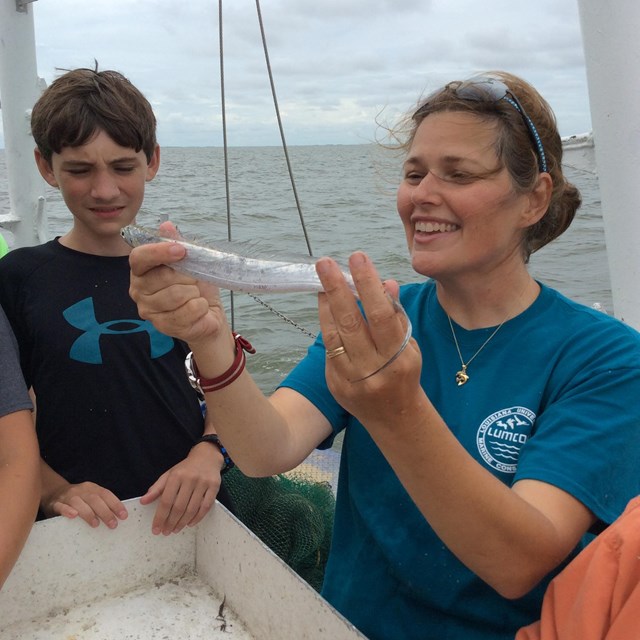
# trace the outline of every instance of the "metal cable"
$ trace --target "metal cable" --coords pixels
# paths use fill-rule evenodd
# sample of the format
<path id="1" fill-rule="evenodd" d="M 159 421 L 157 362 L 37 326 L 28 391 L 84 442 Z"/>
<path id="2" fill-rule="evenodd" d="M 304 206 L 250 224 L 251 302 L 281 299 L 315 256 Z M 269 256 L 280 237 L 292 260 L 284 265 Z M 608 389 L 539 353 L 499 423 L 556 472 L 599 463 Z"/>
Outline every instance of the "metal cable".
<path id="1" fill-rule="evenodd" d="M 260 0 L 256 0 L 256 6 L 265 58 L 272 95 L 286 163 L 296 204 L 309 255 L 313 256 L 312 250 L 305 223 L 297 191 L 290 161 L 281 118 L 273 77 L 266 40 L 260 5 Z"/>
<path id="2" fill-rule="evenodd" d="M 285 159 L 295 201 L 309 256 L 313 256 L 310 240 L 308 235 L 296 186 L 285 137 L 271 67 L 259 0 L 256 0 L 256 7 L 266 65 Z M 224 74 L 224 45 L 222 0 L 218 1 L 220 71 L 221 104 L 223 138 L 224 168 L 226 201 L 227 233 L 228 240 L 232 240 L 231 212 L 227 130 L 226 119 L 226 104 Z M 315 334 L 309 331 L 256 296 L 251 294 L 252 298 L 276 315 L 307 335 L 315 338 Z M 234 292 L 230 291 L 230 304 L 231 326 L 235 327 L 234 306 Z"/>
<path id="3" fill-rule="evenodd" d="M 226 198 L 227 236 L 228 240 L 232 240 L 231 211 L 230 188 L 229 178 L 228 155 L 228 147 L 226 117 L 225 83 L 224 68 L 224 56 L 223 19 L 222 0 L 219 0 L 218 7 L 219 37 L 220 80 L 222 129 L 223 137 L 224 163 L 225 192 Z M 230 305 L 231 327 L 235 329 L 234 296 L 233 290 L 230 293 Z"/>

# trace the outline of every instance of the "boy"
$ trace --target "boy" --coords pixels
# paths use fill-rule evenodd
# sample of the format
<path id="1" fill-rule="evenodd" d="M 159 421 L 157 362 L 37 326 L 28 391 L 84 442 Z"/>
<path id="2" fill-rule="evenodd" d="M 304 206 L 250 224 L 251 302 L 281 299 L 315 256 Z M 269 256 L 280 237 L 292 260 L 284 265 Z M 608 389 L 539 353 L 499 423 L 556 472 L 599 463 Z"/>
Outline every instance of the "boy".
<path id="1" fill-rule="evenodd" d="M 142 495 L 142 505 L 159 500 L 151 530 L 166 535 L 199 522 L 212 506 L 220 487 L 220 470 L 227 465 L 215 440 L 200 438 L 215 431 L 204 419 L 198 399 L 185 374 L 186 345 L 156 331 L 150 323 L 141 319 L 129 294 L 129 248 L 119 235 L 122 227 L 133 222 L 143 200 L 145 183 L 155 178 L 161 156 L 156 139 L 156 121 L 150 104 L 135 86 L 117 71 L 71 70 L 54 81 L 34 106 L 31 119 L 36 163 L 45 181 L 59 190 L 74 220 L 71 229 L 64 235 L 40 246 L 16 249 L 0 260 L 0 299 L 17 337 L 25 380 L 35 393 L 37 408 L 36 427 L 40 445 L 42 480 L 41 515 L 79 517 L 95 528 L 102 522 L 111 529 L 128 516 L 122 500 Z"/>

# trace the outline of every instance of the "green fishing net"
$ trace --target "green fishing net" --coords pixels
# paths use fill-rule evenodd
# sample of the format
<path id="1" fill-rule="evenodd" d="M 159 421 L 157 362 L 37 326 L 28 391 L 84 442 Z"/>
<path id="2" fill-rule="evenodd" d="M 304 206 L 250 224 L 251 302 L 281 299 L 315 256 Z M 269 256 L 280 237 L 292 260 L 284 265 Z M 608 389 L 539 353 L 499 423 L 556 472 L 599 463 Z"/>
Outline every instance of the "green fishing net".
<path id="1" fill-rule="evenodd" d="M 335 500 L 332 483 L 324 478 L 322 472 L 304 464 L 300 469 L 290 473 L 264 478 L 251 478 L 243 474 L 236 466 L 224 475 L 224 484 L 230 495 L 236 517 L 261 539 L 265 544 L 316 590 L 320 590 L 330 546 L 334 516 Z"/>

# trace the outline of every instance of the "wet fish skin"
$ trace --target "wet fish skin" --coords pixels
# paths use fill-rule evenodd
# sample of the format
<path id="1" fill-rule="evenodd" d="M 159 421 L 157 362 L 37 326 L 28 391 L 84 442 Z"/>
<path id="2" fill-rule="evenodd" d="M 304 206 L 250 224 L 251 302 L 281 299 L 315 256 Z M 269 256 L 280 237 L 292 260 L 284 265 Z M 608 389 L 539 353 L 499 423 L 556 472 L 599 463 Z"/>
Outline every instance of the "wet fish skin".
<path id="1" fill-rule="evenodd" d="M 249 293 L 280 292 L 321 292 L 323 288 L 312 260 L 308 262 L 290 262 L 269 258 L 251 257 L 232 250 L 240 246 L 227 241 L 218 247 L 200 245 L 179 239 L 165 238 L 150 230 L 136 225 L 128 225 L 121 230 L 122 237 L 132 247 L 161 242 L 173 242 L 186 247 L 186 254 L 183 260 L 167 265 L 200 280 L 211 282 L 224 289 Z M 352 290 L 356 291 L 351 275 L 343 269 L 343 274 Z"/>
<path id="2" fill-rule="evenodd" d="M 188 252 L 181 261 L 167 265 L 188 274 L 198 279 L 212 282 L 222 288 L 250 293 L 271 292 L 319 292 L 323 290 L 313 262 L 288 262 L 247 257 L 231 251 L 228 247 L 232 247 L 234 243 L 227 243 L 224 251 L 211 246 L 207 247 L 179 240 L 162 237 L 151 231 L 135 225 L 130 225 L 123 228 L 121 232 L 123 238 L 132 247 L 161 242 L 175 242 L 184 246 Z M 402 352 L 408 344 L 412 334 L 412 324 L 406 312 L 398 300 L 389 297 L 394 309 L 402 314 L 406 320 L 406 330 L 404 339 L 400 347 L 388 361 L 371 373 L 351 382 L 364 381 L 389 366 Z M 343 270 L 343 274 L 352 290 L 358 295 L 351 275 Z"/>

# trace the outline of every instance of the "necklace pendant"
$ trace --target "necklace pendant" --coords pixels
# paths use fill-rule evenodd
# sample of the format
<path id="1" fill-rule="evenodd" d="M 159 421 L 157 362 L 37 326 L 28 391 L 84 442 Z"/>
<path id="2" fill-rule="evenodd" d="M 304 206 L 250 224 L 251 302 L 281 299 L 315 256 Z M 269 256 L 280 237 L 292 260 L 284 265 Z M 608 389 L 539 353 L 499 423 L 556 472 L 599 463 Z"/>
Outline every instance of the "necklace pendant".
<path id="1" fill-rule="evenodd" d="M 466 365 L 465 367 L 464 364 L 462 369 L 456 373 L 455 379 L 458 386 L 462 386 L 468 382 L 469 378 L 469 377 L 466 372 Z"/>

